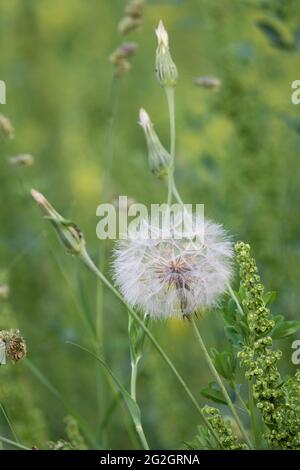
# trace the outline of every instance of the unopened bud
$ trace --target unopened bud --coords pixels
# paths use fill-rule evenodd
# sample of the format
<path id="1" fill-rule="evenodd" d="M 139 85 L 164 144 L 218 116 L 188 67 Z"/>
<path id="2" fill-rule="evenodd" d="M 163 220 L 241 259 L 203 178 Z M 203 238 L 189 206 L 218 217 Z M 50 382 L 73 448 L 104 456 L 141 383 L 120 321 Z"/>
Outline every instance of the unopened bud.
<path id="1" fill-rule="evenodd" d="M 169 47 L 168 34 L 163 25 L 162 20 L 160 22 L 156 30 L 155 30 L 158 41 L 158 46 L 156 52 L 156 72 L 157 78 L 162 87 L 172 87 L 176 85 L 178 78 L 178 73 L 177 68 L 171 57 Z"/>
<path id="2" fill-rule="evenodd" d="M 15 156 L 9 157 L 9 163 L 14 166 L 32 166 L 34 163 L 34 159 L 32 155 L 28 154 L 21 154 Z"/>
<path id="3" fill-rule="evenodd" d="M 14 138 L 15 133 L 11 121 L 5 116 L 1 114 L 0 115 L 0 130 L 4 136 L 10 139 Z"/>
<path id="4" fill-rule="evenodd" d="M 33 189 L 32 188 L 31 193 L 33 198 L 38 204 L 40 206 L 46 217 L 53 225 L 61 241 L 65 247 L 67 251 L 71 254 L 76 255 L 83 253 L 85 248 L 85 241 L 83 235 L 81 231 L 77 225 L 61 216 L 51 205 L 44 196 L 40 193 Z"/>
<path id="5" fill-rule="evenodd" d="M 171 163 L 172 161 L 171 156 L 163 146 L 158 137 L 154 129 L 154 127 L 147 112 L 143 109 L 141 109 L 139 115 L 139 123 L 143 129 L 145 134 L 148 150 L 148 158 L 150 170 L 157 176 L 162 178 L 167 175 L 171 167 Z"/>

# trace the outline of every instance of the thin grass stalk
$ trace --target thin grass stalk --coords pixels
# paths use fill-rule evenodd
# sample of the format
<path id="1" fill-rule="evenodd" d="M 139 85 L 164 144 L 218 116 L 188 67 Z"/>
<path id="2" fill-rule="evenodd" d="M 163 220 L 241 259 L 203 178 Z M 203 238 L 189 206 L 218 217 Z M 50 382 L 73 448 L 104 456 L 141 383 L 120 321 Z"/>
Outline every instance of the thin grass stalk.
<path id="1" fill-rule="evenodd" d="M 101 201 L 106 195 L 113 161 L 114 151 L 114 138 L 116 118 L 117 114 L 119 97 L 120 80 L 114 73 L 113 75 L 111 85 L 110 99 L 111 107 L 111 113 L 107 128 L 106 147 L 107 151 L 104 160 L 104 169 L 100 194 Z M 97 283 L 96 292 L 96 346 L 95 351 L 100 354 L 105 358 L 106 355 L 104 339 L 104 292 L 102 283 Z M 102 411 L 105 407 L 106 399 L 106 387 L 102 380 L 101 373 L 98 366 L 96 372 L 97 400 L 98 416 L 99 418 L 97 428 L 99 434 L 101 430 Z M 99 252 L 99 263 L 101 271 L 104 271 L 106 255 L 106 245 L 104 241 Z"/>

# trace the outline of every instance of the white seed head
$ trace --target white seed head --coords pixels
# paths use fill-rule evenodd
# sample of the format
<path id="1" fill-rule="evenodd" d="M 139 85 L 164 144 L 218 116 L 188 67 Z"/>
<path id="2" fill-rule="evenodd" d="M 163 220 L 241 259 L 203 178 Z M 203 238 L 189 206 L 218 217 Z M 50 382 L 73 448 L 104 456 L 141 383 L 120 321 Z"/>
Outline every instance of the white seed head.
<path id="1" fill-rule="evenodd" d="M 221 225 L 205 220 L 204 225 L 204 233 L 194 233 L 193 237 L 177 237 L 165 238 L 160 227 L 151 225 L 145 220 L 140 227 L 140 236 L 128 234 L 128 239 L 117 242 L 113 264 L 115 282 L 128 303 L 154 318 L 185 317 L 204 310 L 216 304 L 219 296 L 224 292 L 232 274 L 231 260 L 233 255 L 231 243 Z M 144 225 L 148 225 L 150 235 L 156 234 L 156 237 L 145 237 Z M 162 236 L 157 238 L 157 232 Z"/>
<path id="2" fill-rule="evenodd" d="M 155 31 L 158 41 L 158 45 L 164 47 L 162 48 L 168 49 L 168 42 L 169 44 L 168 38 L 168 34 L 163 24 L 162 20 L 160 20 L 159 24 Z"/>

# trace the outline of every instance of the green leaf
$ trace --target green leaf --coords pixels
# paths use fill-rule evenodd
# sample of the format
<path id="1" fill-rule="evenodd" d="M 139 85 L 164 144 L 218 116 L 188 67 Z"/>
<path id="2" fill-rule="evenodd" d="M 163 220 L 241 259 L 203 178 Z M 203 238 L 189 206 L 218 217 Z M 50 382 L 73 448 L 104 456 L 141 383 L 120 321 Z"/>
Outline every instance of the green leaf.
<path id="1" fill-rule="evenodd" d="M 294 334 L 298 331 L 300 330 L 300 321 L 287 321 L 281 320 L 283 321 L 278 321 L 275 325 L 271 333 L 272 338 L 276 340 L 276 339 L 280 339 L 288 337 Z"/>
<path id="2" fill-rule="evenodd" d="M 234 326 L 229 325 L 224 327 L 225 334 L 228 340 L 232 345 L 232 346 L 236 348 L 242 346 L 243 344 L 243 338 L 242 336 L 236 327 Z"/>
<path id="3" fill-rule="evenodd" d="M 77 344 L 72 342 L 67 342 L 70 344 L 86 352 L 91 356 L 98 361 L 112 379 L 117 389 L 121 394 L 130 414 L 135 426 L 139 426 L 141 422 L 141 415 L 139 407 L 135 401 L 134 401 L 130 395 L 110 368 L 103 359 L 99 357 L 87 349 Z"/>
<path id="4" fill-rule="evenodd" d="M 223 394 L 218 386 L 215 382 L 211 382 L 208 386 L 200 390 L 201 395 L 216 403 L 222 404 L 226 404 L 227 403 L 225 399 L 224 398 Z"/>
<path id="5" fill-rule="evenodd" d="M 229 350 L 224 350 L 226 351 L 219 352 L 215 349 L 211 349 L 212 355 L 212 359 L 215 366 L 220 375 L 229 381 L 234 379 L 234 375 L 236 367 L 236 360 L 235 356 L 233 352 Z"/>
<path id="6" fill-rule="evenodd" d="M 273 17 L 267 17 L 256 22 L 258 27 L 265 35 L 268 39 L 271 45 L 278 48 L 287 50 L 295 48 L 294 39 L 291 33 L 284 23 L 277 19 Z"/>
<path id="7" fill-rule="evenodd" d="M 272 304 L 276 298 L 277 295 L 275 291 L 271 291 L 264 294 L 264 301 L 266 306 Z"/>

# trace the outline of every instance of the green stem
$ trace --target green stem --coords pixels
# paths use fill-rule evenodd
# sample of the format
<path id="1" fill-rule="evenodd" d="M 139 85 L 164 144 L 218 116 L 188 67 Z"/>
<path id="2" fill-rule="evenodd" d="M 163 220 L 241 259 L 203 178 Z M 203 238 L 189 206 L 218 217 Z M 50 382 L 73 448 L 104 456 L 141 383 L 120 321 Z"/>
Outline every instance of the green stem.
<path id="1" fill-rule="evenodd" d="M 100 199 L 107 197 L 107 193 L 109 186 L 109 180 L 113 161 L 114 151 L 114 137 L 116 117 L 118 108 L 119 88 L 120 85 L 119 78 L 114 74 L 112 78 L 110 98 L 111 106 L 111 114 L 108 122 L 107 129 L 106 145 L 107 151 L 104 160 L 104 168 L 100 194 Z M 104 329 L 104 293 L 102 284 L 98 282 L 96 293 L 96 352 L 105 358 Z M 98 431 L 100 431 L 102 421 L 101 416 L 102 411 L 105 407 L 106 399 L 106 386 L 102 381 L 101 373 L 97 366 L 96 373 L 97 399 L 98 417 L 99 415 L 98 427 Z M 104 271 L 106 254 L 106 245 L 104 240 L 99 253 L 99 263 L 101 271 Z M 103 440 L 105 440 L 105 436 L 103 434 Z"/>
<path id="2" fill-rule="evenodd" d="M 244 312 L 240 304 L 238 299 L 235 294 L 229 283 L 227 284 L 227 288 L 232 298 L 236 304 L 238 310 L 242 317 L 244 317 Z"/>
<path id="3" fill-rule="evenodd" d="M 235 389 L 235 392 L 238 399 L 242 407 L 243 411 L 245 411 L 249 416 L 250 414 L 250 412 L 247 406 L 240 393 Z"/>
<path id="4" fill-rule="evenodd" d="M 138 369 L 138 360 L 131 362 L 131 379 L 130 386 L 131 396 L 136 402 L 136 385 Z"/>
<path id="5" fill-rule="evenodd" d="M 172 190 L 175 198 L 179 204 L 184 205 L 184 203 L 178 191 L 174 180 L 173 182 L 173 186 Z"/>
<path id="6" fill-rule="evenodd" d="M 5 418 L 13 436 L 16 442 L 19 443 L 19 440 L 13 426 L 11 421 L 3 405 L 0 402 L 0 408 Z"/>
<path id="7" fill-rule="evenodd" d="M 253 385 L 252 381 L 249 381 L 248 385 L 249 405 L 249 410 L 251 421 L 251 425 L 255 444 L 256 448 L 260 448 L 260 433 L 258 428 L 257 417 L 255 408 L 255 404 L 253 394 Z M 241 305 L 238 299 L 230 285 L 228 283 L 227 287 L 230 294 L 232 298 L 236 304 L 238 310 L 239 310 L 241 317 L 244 317 L 245 315 Z"/>
<path id="8" fill-rule="evenodd" d="M 253 382 L 249 380 L 248 384 L 249 394 L 249 408 L 250 412 L 251 424 L 253 435 L 255 444 L 257 451 L 260 447 L 260 433 L 258 427 L 257 418 L 254 400 L 253 393 Z"/>
<path id="9" fill-rule="evenodd" d="M 15 447 L 22 450 L 31 450 L 30 448 L 23 445 L 19 443 L 6 438 L 2 436 L 0 436 L 0 442 L 6 443 L 7 444 L 13 447 Z"/>
<path id="10" fill-rule="evenodd" d="M 233 404 L 223 383 L 213 363 L 205 345 L 198 329 L 194 318 L 192 317 L 191 321 L 196 336 L 200 345 L 202 351 L 209 367 L 213 375 L 217 382 L 220 387 L 229 407 L 244 438 L 249 448 L 253 449 L 252 444 L 242 424 Z"/>
<path id="11" fill-rule="evenodd" d="M 120 301 L 125 305 L 133 319 L 136 320 L 143 330 L 156 349 L 164 360 L 175 376 L 183 388 L 200 415 L 203 421 L 210 431 L 218 443 L 221 445 L 220 441 L 216 433 L 206 418 L 192 393 L 189 389 L 184 380 L 179 373 L 167 355 L 156 340 L 150 331 L 145 325 L 138 315 L 126 302 L 122 296 L 118 291 L 95 265 L 91 259 L 86 251 L 81 252 L 81 258 L 83 262 L 100 280 L 105 286 L 109 288 Z"/>
<path id="12" fill-rule="evenodd" d="M 175 153 L 176 138 L 175 117 L 175 108 L 174 91 L 174 87 L 166 87 L 165 89 L 168 105 L 169 114 L 170 130 L 170 145 L 171 165 L 169 170 L 168 181 L 168 205 L 170 205 L 172 201 L 172 196 L 174 180 Z"/>

